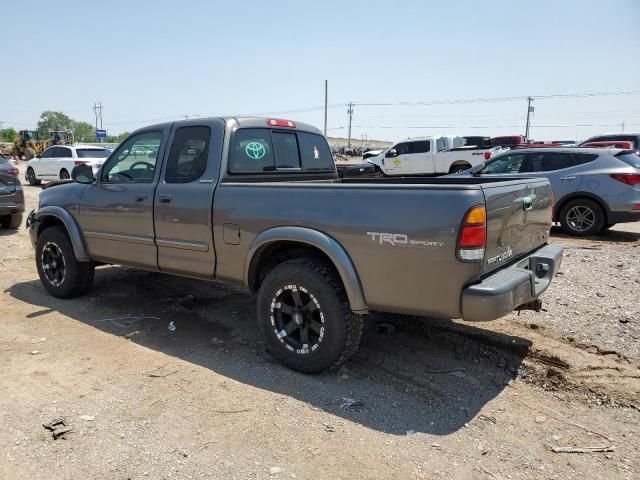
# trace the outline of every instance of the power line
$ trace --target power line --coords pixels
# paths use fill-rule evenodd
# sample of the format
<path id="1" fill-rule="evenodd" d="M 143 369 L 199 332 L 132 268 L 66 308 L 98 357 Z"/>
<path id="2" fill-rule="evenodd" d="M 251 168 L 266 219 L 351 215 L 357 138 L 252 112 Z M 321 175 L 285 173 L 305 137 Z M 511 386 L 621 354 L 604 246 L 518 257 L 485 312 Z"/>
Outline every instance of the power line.
<path id="1" fill-rule="evenodd" d="M 478 129 L 501 128 L 521 128 L 522 124 L 510 125 L 501 125 L 463 126 L 451 124 L 449 125 L 400 125 L 396 126 L 384 125 L 353 125 L 354 128 L 381 129 L 451 129 L 455 128 L 464 129 Z M 565 128 L 588 127 L 620 127 L 621 123 L 610 123 L 608 124 L 584 124 L 562 125 L 536 125 L 537 128 Z M 341 126 L 337 127 L 328 128 L 328 130 L 340 130 L 347 129 L 349 126 Z M 625 126 L 640 126 L 640 123 L 625 123 Z"/>
<path id="2" fill-rule="evenodd" d="M 562 94 L 523 96 L 500 97 L 450 100 L 417 101 L 387 102 L 383 103 L 377 102 L 353 102 L 354 105 L 361 106 L 420 106 L 443 105 L 468 104 L 477 103 L 491 103 L 510 102 L 528 100 L 529 98 L 541 100 L 563 98 L 582 98 L 606 96 L 636 95 L 640 94 L 640 90 L 634 90 L 632 91 L 604 92 L 578 93 Z"/>

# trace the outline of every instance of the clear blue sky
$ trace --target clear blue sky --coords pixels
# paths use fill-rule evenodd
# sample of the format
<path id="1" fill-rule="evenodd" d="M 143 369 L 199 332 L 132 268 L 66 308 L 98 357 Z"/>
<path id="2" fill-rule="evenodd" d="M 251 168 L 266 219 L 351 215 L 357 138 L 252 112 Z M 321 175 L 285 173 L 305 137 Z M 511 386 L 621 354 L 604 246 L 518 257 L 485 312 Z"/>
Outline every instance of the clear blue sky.
<path id="1" fill-rule="evenodd" d="M 188 114 L 206 115 L 281 112 L 322 106 L 324 80 L 329 79 L 329 105 L 341 104 L 329 110 L 329 135 L 346 136 L 347 117 L 345 103 L 413 102 L 574 93 L 640 90 L 640 0 L 532 1 L 297 1 L 97 1 L 29 1 L 28 8 L 17 1 L 4 10 L 7 18 L 24 20 L 3 22 L 4 67 L 0 92 L 0 120 L 17 128 L 33 128 L 42 110 L 60 110 L 79 120 L 93 121 L 92 102 L 103 101 L 105 127 L 113 134 L 169 117 Z M 353 136 L 392 140 L 435 133 L 484 134 L 523 133 L 526 110 L 525 101 L 425 106 L 355 106 Z M 603 131 L 618 131 L 626 121 L 626 130 L 640 131 L 640 95 L 606 97 L 536 100 L 531 135 L 537 139 L 581 138 Z M 323 126 L 323 113 L 320 109 L 279 115 Z M 615 126 L 573 127 L 577 124 L 602 124 Z M 548 125 L 570 125 L 566 128 L 552 128 Z"/>

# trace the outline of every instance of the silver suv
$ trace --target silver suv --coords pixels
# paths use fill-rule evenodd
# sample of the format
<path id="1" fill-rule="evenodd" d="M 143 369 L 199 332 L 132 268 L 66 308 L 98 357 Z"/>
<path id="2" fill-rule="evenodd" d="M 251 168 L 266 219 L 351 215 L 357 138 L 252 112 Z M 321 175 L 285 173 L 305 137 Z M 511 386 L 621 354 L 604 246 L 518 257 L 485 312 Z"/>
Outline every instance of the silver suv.
<path id="1" fill-rule="evenodd" d="M 495 157 L 486 163 L 484 167 L 466 171 L 466 175 L 508 175 L 534 177 L 547 177 L 551 184 L 555 198 L 554 221 L 559 222 L 566 233 L 578 236 L 593 235 L 618 223 L 640 221 L 640 157 L 630 150 L 566 147 L 513 150 Z"/>

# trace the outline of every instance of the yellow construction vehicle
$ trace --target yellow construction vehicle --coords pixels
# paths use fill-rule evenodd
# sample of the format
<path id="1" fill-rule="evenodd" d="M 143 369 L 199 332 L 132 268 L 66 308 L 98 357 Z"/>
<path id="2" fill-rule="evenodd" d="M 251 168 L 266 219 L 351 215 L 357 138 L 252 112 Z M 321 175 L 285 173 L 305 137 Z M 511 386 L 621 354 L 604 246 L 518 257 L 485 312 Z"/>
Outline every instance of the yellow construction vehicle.
<path id="1" fill-rule="evenodd" d="M 13 155 L 21 159 L 23 158 L 29 160 L 43 152 L 47 145 L 39 139 L 39 135 L 38 131 L 22 130 L 19 133 L 19 137 L 15 140 L 14 145 Z"/>
<path id="2" fill-rule="evenodd" d="M 51 130 L 49 139 L 40 140 L 38 131 L 21 130 L 14 144 L 13 156 L 17 157 L 21 159 L 29 160 L 42 153 L 47 147 L 53 145 L 69 145 L 74 143 L 74 138 L 73 134 L 70 130 Z"/>

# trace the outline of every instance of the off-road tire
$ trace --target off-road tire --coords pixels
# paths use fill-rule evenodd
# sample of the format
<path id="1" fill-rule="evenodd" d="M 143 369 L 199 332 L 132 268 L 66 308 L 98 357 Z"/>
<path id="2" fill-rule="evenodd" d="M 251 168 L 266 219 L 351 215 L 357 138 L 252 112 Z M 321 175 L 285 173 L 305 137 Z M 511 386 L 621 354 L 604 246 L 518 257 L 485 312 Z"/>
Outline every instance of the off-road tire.
<path id="1" fill-rule="evenodd" d="M 52 296 L 60 298 L 72 298 L 86 293 L 91 287 L 94 277 L 95 265 L 90 262 L 80 262 L 76 260 L 72 246 L 66 231 L 62 226 L 52 226 L 42 231 L 38 238 L 35 255 L 38 273 L 45 288 Z M 66 270 L 63 278 L 57 286 L 50 281 L 45 272 L 43 265 L 43 251 L 49 244 L 53 244 L 61 252 Z"/>
<path id="2" fill-rule="evenodd" d="M 260 328 L 264 336 L 270 353 L 291 369 L 305 373 L 317 373 L 344 363 L 357 350 L 363 330 L 363 317 L 351 311 L 343 286 L 337 274 L 330 264 L 321 260 L 309 258 L 300 258 L 283 262 L 268 273 L 261 285 L 258 293 L 257 308 L 257 316 Z M 313 350 L 302 353 L 287 348 L 286 338 L 279 337 L 272 321 L 272 313 L 278 294 L 283 288 L 292 286 L 301 287 L 314 296 L 320 306 L 317 310 L 322 313 L 324 318 L 322 339 Z"/>
<path id="3" fill-rule="evenodd" d="M 593 200 L 581 198 L 581 199 L 572 200 L 566 203 L 560 212 L 559 219 L 562 230 L 566 233 L 573 236 L 583 236 L 596 235 L 602 231 L 606 224 L 605 214 L 601 206 Z M 590 219 L 592 218 L 592 223 L 590 227 L 582 229 L 576 228 L 577 224 L 572 221 L 572 212 L 576 209 L 585 209 L 593 213 L 588 214 Z"/>
<path id="4" fill-rule="evenodd" d="M 41 184 L 41 180 L 37 179 L 34 170 L 30 166 L 27 170 L 26 176 L 28 183 L 32 186 L 37 186 Z"/>
<path id="5" fill-rule="evenodd" d="M 7 215 L 1 218 L 1 224 L 3 228 L 11 229 L 14 230 L 19 228 L 22 223 L 23 219 L 23 213 L 18 213 L 14 214 Z"/>

